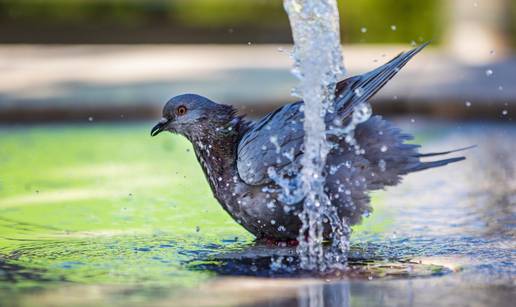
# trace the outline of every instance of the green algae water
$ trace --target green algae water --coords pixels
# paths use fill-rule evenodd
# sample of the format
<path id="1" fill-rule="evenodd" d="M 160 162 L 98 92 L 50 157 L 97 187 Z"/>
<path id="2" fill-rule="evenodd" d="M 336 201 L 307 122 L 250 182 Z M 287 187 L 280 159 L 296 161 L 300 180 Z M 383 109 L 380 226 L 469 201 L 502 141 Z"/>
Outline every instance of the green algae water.
<path id="1" fill-rule="evenodd" d="M 514 294 L 514 199 L 515 183 L 512 156 L 515 132 L 513 126 L 472 125 L 459 129 L 453 126 L 423 127 L 417 133 L 420 142 L 430 149 L 448 149 L 477 143 L 482 150 L 469 154 L 464 164 L 409 176 L 403 185 L 373 196 L 375 212 L 354 230 L 350 255 L 360 267 L 355 275 L 326 282 L 285 270 L 274 271 L 278 255 L 289 261 L 288 251 L 268 246 L 256 246 L 252 237 L 228 216 L 214 199 L 188 143 L 180 136 L 148 137 L 150 124 L 107 125 L 93 122 L 85 125 L 33 126 L 26 128 L 0 128 L 0 306 L 113 305 L 204 305 L 211 306 L 284 302 L 303 304 L 315 298 L 325 301 L 338 294 L 359 305 L 389 305 L 371 292 L 388 294 L 393 304 L 406 304 L 410 294 L 414 302 L 431 302 L 437 297 L 444 300 L 450 285 L 471 297 L 461 296 L 460 303 L 468 303 L 473 298 L 480 304 L 495 304 L 499 306 Z"/>
<path id="2" fill-rule="evenodd" d="M 0 251 L 5 262 L 42 269 L 41 278 L 58 280 L 64 275 L 68 281 L 95 282 L 129 282 L 142 279 L 159 281 L 172 274 L 185 274 L 177 270 L 183 257 L 187 257 L 190 247 L 192 253 L 200 253 L 204 245 L 224 244 L 228 247 L 250 241 L 251 237 L 227 216 L 212 197 L 188 144 L 181 137 L 152 139 L 147 134 L 147 127 L 142 125 L 117 127 L 92 124 L 88 126 L 70 126 L 3 130 L 0 137 L 0 172 L 1 176 L 0 201 Z M 196 274 L 190 274 L 189 279 L 196 280 Z M 142 261 L 149 261 L 145 267 L 141 266 Z M 182 253 L 176 250 L 180 244 Z M 165 266 L 170 268 L 163 272 Z"/>

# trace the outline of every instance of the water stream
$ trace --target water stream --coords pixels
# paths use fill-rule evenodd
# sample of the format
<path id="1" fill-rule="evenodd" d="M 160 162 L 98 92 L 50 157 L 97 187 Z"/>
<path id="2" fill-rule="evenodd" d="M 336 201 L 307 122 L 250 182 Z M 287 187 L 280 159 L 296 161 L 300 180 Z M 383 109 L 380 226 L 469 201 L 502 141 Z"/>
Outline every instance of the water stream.
<path id="1" fill-rule="evenodd" d="M 295 44 L 292 55 L 294 62 L 293 74 L 300 80 L 298 87 L 292 92 L 304 100 L 304 128 L 305 132 L 304 147 L 304 154 L 301 162 L 303 166 L 300 179 L 304 197 L 304 206 L 300 218 L 303 224 L 298 239 L 300 243 L 298 249 L 302 267 L 310 270 L 314 269 L 323 270 L 335 268 L 342 268 L 345 264 L 349 247 L 349 239 L 350 229 L 345 220 L 341 218 L 325 193 L 324 188 L 325 181 L 324 172 L 326 157 L 331 145 L 326 138 L 327 127 L 325 120 L 327 112 L 332 112 L 332 106 L 335 96 L 335 86 L 344 74 L 343 61 L 340 42 L 339 19 L 339 14 L 336 0 L 285 0 L 284 4 L 290 20 L 293 38 Z M 330 249 L 323 249 L 323 234 L 325 222 L 330 223 L 332 230 L 332 245 Z M 345 133 L 352 146 L 353 132 L 356 122 L 352 121 L 349 126 L 342 129 Z"/>

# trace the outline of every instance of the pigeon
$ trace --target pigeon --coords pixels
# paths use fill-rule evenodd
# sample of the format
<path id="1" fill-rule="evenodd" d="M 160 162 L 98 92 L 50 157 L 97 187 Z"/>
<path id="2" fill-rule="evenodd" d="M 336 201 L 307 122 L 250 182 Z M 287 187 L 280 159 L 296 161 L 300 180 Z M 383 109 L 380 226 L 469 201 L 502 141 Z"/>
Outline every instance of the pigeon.
<path id="1" fill-rule="evenodd" d="M 255 121 L 248 120 L 231 106 L 217 103 L 197 94 L 183 94 L 170 99 L 164 106 L 161 120 L 151 129 L 151 137 L 165 131 L 183 135 L 192 143 L 195 154 L 215 197 L 223 208 L 231 217 L 259 240 L 272 240 L 276 242 L 295 241 L 302 225 L 299 215 L 303 209 L 303 193 L 295 193 L 295 180 L 302 167 L 304 133 L 303 124 L 303 101 L 287 104 Z M 351 226 L 361 222 L 362 217 L 372 211 L 368 192 L 399 184 L 403 175 L 445 165 L 466 159 L 462 156 L 424 162 L 422 158 L 440 156 L 467 149 L 463 148 L 450 151 L 423 154 L 419 152 L 420 145 L 407 143 L 412 137 L 381 117 L 374 115 L 354 128 L 354 145 L 342 135 L 329 133 L 327 138 L 331 145 L 324 168 L 325 180 L 324 190 L 341 219 Z M 348 125 L 357 107 L 367 101 L 389 81 L 411 58 L 424 48 L 425 44 L 410 51 L 402 53 L 387 63 L 370 72 L 348 78 L 337 83 L 332 111 L 326 114 L 325 121 L 329 130 L 342 128 Z M 324 239 L 331 239 L 332 227 L 324 222 Z"/>

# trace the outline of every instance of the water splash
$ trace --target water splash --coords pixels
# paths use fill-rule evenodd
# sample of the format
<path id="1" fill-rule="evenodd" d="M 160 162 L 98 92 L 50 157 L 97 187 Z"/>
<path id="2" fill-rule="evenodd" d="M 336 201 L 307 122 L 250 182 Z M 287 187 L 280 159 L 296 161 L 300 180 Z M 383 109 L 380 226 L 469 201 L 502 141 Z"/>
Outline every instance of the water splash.
<path id="1" fill-rule="evenodd" d="M 331 105 L 334 99 L 335 84 L 344 73 L 343 61 L 340 45 L 339 16 L 336 0 L 284 0 L 285 9 L 289 17 L 295 45 L 293 51 L 294 66 L 292 73 L 301 80 L 298 86 L 292 93 L 303 98 L 305 119 L 304 124 L 305 133 L 304 146 L 304 154 L 301 161 L 303 168 L 301 173 L 302 189 L 304 197 L 304 206 L 300 216 L 303 225 L 300 230 L 298 251 L 301 268 L 312 270 L 323 270 L 344 266 L 347 258 L 349 227 L 343 222 L 324 191 L 324 181 L 323 171 L 330 146 L 326 139 L 326 129 L 325 116 L 327 111 L 331 111 Z M 332 247 L 327 252 L 323 247 L 325 224 L 330 224 L 332 232 Z"/>

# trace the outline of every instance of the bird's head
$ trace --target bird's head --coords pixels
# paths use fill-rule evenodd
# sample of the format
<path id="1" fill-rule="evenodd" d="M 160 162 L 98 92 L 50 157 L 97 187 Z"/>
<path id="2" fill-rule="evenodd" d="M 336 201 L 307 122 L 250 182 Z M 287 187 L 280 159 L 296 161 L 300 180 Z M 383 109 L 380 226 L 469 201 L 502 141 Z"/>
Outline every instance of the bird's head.
<path id="1" fill-rule="evenodd" d="M 228 127 L 234 117 L 234 109 L 230 106 L 219 104 L 199 95 L 191 94 L 183 94 L 172 98 L 166 103 L 163 109 L 161 120 L 151 129 L 151 136 L 155 136 L 164 131 L 182 134 L 191 140 L 201 138 L 207 134 L 212 134 L 216 131 L 220 131 Z"/>

